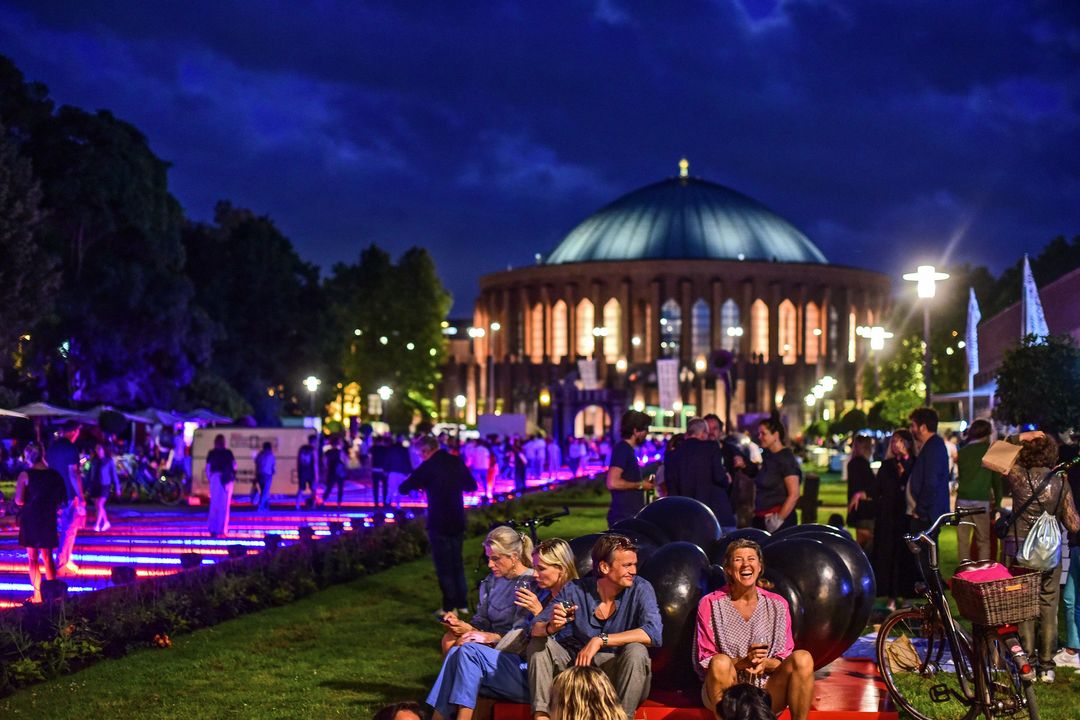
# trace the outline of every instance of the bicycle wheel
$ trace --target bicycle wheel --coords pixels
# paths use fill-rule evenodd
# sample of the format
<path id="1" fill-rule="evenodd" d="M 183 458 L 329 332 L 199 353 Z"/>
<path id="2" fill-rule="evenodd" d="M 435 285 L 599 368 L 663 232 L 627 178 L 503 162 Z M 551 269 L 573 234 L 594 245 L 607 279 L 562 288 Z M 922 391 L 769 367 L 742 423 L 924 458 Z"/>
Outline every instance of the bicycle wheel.
<path id="1" fill-rule="evenodd" d="M 1032 681 L 1024 681 L 1005 643 L 994 630 L 985 631 L 980 631 L 977 636 L 983 648 L 985 674 L 990 704 L 990 713 L 988 717 L 997 718 L 1010 717 L 1040 719 Z"/>
<path id="2" fill-rule="evenodd" d="M 972 720 L 981 714 L 975 700 L 964 693 L 959 681 L 958 670 L 968 682 L 968 692 L 972 692 L 974 675 L 970 640 L 960 633 L 961 658 L 953 659 L 940 618 L 931 607 L 901 609 L 889 615 L 879 628 L 876 650 L 879 670 L 893 702 L 917 720 Z"/>
<path id="3" fill-rule="evenodd" d="M 181 501 L 183 494 L 183 487 L 179 479 L 174 476 L 163 476 L 158 481 L 156 485 L 158 500 L 166 505 L 176 505 Z"/>

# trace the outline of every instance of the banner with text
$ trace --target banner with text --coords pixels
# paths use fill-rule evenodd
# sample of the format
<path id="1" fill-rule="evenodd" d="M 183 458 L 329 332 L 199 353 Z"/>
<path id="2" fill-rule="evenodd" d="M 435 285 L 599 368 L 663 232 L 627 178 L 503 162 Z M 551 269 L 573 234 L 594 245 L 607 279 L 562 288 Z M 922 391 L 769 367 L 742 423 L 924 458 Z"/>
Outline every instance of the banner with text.
<path id="1" fill-rule="evenodd" d="M 579 359 L 577 362 L 579 374 L 582 384 L 582 390 L 598 390 L 598 384 L 596 366 L 595 360 L 583 359 Z"/>

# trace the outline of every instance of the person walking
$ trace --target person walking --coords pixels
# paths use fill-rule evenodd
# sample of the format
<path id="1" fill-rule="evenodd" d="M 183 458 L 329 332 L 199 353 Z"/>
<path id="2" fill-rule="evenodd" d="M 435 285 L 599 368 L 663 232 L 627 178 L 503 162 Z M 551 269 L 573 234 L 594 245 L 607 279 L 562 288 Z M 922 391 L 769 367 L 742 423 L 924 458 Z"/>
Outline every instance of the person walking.
<path id="1" fill-rule="evenodd" d="M 324 501 L 329 502 L 330 495 L 334 487 L 337 486 L 337 504 L 339 508 L 342 504 L 345 478 L 347 473 L 347 466 L 345 457 L 341 448 L 341 437 L 335 434 L 331 436 L 328 448 L 324 452 L 325 484 Z"/>
<path id="2" fill-rule="evenodd" d="M 121 494 L 121 489 L 115 462 L 106 444 L 100 442 L 95 445 L 94 456 L 91 461 L 90 472 L 90 495 L 95 499 L 96 509 L 95 532 L 107 532 L 111 527 L 106 510 L 106 504 L 110 494 L 115 491 L 117 495 Z"/>
<path id="3" fill-rule="evenodd" d="M 388 447 L 384 468 L 387 476 L 387 491 L 386 506 L 396 506 L 400 505 L 400 487 L 407 477 L 413 470 L 408 450 L 405 446 L 403 437 L 398 435 Z"/>
<path id="4" fill-rule="evenodd" d="M 214 437 L 214 448 L 208 453 L 204 469 L 204 477 L 210 487 L 210 504 L 208 518 L 208 528 L 211 538 L 227 536 L 231 502 L 236 474 L 236 461 L 232 451 L 226 448 L 225 435 L 219 434 Z"/>
<path id="5" fill-rule="evenodd" d="M 435 568 L 442 596 L 442 605 L 436 614 L 440 619 L 452 610 L 459 616 L 467 610 L 467 588 L 462 554 L 465 528 L 464 493 L 477 490 L 476 481 L 461 459 L 440 448 L 438 440 L 431 436 L 424 436 L 417 443 L 422 462 L 399 487 L 401 494 L 423 489 L 427 497 L 427 529 Z"/>
<path id="6" fill-rule="evenodd" d="M 959 449 L 956 464 L 958 472 L 957 508 L 981 508 L 985 513 L 970 516 L 957 526 L 958 558 L 960 562 L 990 559 L 990 525 L 996 508 L 1002 498 L 1004 477 L 982 466 L 982 460 L 990 446 L 992 426 L 988 420 L 980 419 L 974 421 L 967 431 L 967 443 Z"/>
<path id="7" fill-rule="evenodd" d="M 907 508 L 913 532 L 925 530 L 940 516 L 950 511 L 950 498 L 949 487 L 950 477 L 948 452 L 944 439 L 937 434 L 938 424 L 938 415 L 932 408 L 920 407 L 909 414 L 909 427 L 917 446 L 917 455 L 907 483 Z"/>
<path id="8" fill-rule="evenodd" d="M 620 429 L 621 441 L 612 449 L 606 479 L 606 486 L 611 494 L 611 503 L 607 518 L 609 527 L 621 520 L 632 517 L 645 506 L 645 491 L 655 489 L 653 481 L 643 479 L 641 469 L 637 459 L 636 452 L 647 436 L 650 419 L 646 413 L 634 410 L 627 410 L 621 418 Z"/>
<path id="9" fill-rule="evenodd" d="M 254 459 L 255 471 L 255 484 L 258 496 L 257 509 L 260 512 L 268 511 L 270 507 L 270 492 L 276 470 L 276 459 L 271 442 L 265 441 Z M 256 504 L 253 497 L 252 502 Z"/>
<path id="10" fill-rule="evenodd" d="M 317 488 L 319 477 L 319 465 L 317 453 L 317 445 L 318 437 L 315 433 L 307 437 L 307 443 L 300 448 L 297 455 L 297 472 L 298 488 L 296 498 L 296 510 L 300 510 L 303 500 L 305 489 L 310 489 L 312 507 L 316 503 Z"/>
<path id="11" fill-rule="evenodd" d="M 78 566 L 73 559 L 73 552 L 79 529 L 85 527 L 86 519 L 86 503 L 80 467 L 80 457 L 76 445 L 80 432 L 80 426 L 76 421 L 69 420 L 62 423 L 58 435 L 49 446 L 46 452 L 46 464 L 60 474 L 65 483 L 67 494 L 67 501 L 62 510 L 59 529 L 60 535 L 57 562 L 58 573 L 62 575 L 74 575 L 78 573 Z"/>
<path id="12" fill-rule="evenodd" d="M 32 588 L 31 604 L 41 602 L 41 572 L 40 563 L 44 565 L 46 580 L 56 579 L 56 566 L 51 552 L 58 546 L 57 510 L 65 501 L 67 493 L 61 473 L 45 464 L 39 444 L 31 442 L 25 447 L 23 455 L 30 468 L 19 473 L 17 477 L 14 499 L 16 505 L 22 508 L 19 519 L 19 544 L 26 549 L 30 581 Z"/>

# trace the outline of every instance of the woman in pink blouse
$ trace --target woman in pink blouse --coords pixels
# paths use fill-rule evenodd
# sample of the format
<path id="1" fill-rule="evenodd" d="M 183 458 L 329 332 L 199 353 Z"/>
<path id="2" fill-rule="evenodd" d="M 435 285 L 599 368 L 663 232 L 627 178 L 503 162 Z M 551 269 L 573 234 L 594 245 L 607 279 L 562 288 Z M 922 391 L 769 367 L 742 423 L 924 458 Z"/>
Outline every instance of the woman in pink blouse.
<path id="1" fill-rule="evenodd" d="M 810 707 L 813 690 L 813 659 L 808 651 L 794 649 L 789 608 L 782 597 L 763 588 L 770 585 L 760 577 L 764 568 L 761 547 L 753 541 L 740 539 L 728 544 L 723 560 L 727 585 L 703 597 L 698 608 L 694 651 L 697 671 L 704 681 L 702 697 L 706 707 L 715 710 L 726 691 L 737 683 L 748 683 L 765 689 L 771 697 L 773 711 L 778 714 L 786 707 L 790 707 L 792 720 L 806 720 Z"/>

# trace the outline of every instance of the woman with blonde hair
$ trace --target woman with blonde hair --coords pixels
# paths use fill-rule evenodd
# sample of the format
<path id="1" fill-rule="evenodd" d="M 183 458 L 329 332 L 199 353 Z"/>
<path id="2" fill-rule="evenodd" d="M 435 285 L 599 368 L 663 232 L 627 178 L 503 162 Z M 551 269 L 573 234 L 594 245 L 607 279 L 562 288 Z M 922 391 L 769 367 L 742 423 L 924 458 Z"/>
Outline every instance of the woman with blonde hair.
<path id="1" fill-rule="evenodd" d="M 453 610 L 444 614 L 440 619 L 448 629 L 442 640 L 442 650 L 445 655 L 450 648 L 470 642 L 480 642 L 486 644 L 495 644 L 515 623 L 518 608 L 515 604 L 515 591 L 518 579 L 531 576 L 533 546 L 530 538 L 507 525 L 500 525 L 489 532 L 483 544 L 490 573 L 481 583 L 479 589 L 479 601 L 471 623 L 463 621 Z"/>
<path id="2" fill-rule="evenodd" d="M 494 647 L 478 642 L 469 642 L 452 648 L 446 658 L 439 676 L 426 701 L 435 711 L 434 720 L 455 717 L 459 720 L 471 720 L 478 705 L 479 696 L 491 697 L 511 702 L 526 703 L 530 700 L 527 672 L 523 668 L 523 658 L 533 620 L 547 605 L 558 600 L 563 587 L 577 576 L 574 555 L 568 543 L 560 538 L 539 542 L 532 556 L 534 587 L 521 583 L 516 587 L 514 603 L 520 613 L 512 630 Z"/>
<path id="3" fill-rule="evenodd" d="M 557 675 L 551 689 L 551 720 L 625 720 L 626 714 L 621 705 L 611 682 L 603 671 L 595 666 L 574 666 Z"/>

